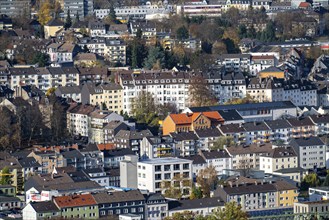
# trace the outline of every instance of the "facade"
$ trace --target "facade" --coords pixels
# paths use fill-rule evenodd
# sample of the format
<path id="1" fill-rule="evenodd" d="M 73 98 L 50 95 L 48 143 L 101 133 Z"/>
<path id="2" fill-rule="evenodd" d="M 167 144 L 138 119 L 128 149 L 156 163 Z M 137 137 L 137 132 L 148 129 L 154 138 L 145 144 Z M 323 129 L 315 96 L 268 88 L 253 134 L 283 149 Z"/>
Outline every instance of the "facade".
<path id="1" fill-rule="evenodd" d="M 31 6 L 31 2 L 28 0 L 15 0 L 11 1 L 1 0 L 0 3 L 0 14 L 4 14 L 11 17 L 17 17 L 22 16 L 23 13 L 25 13 L 29 14 L 30 12 Z"/>
<path id="2" fill-rule="evenodd" d="M 76 55 L 77 54 L 79 49 L 75 44 L 71 43 L 51 43 L 47 48 L 47 52 L 50 58 L 50 61 L 54 63 L 67 63 L 75 61 L 73 59 Z"/>
<path id="3" fill-rule="evenodd" d="M 50 20 L 44 27 L 45 38 L 48 39 L 54 37 L 56 37 L 57 33 L 64 28 L 64 24 L 63 22 L 59 20 L 54 18 L 55 19 Z"/>
<path id="4" fill-rule="evenodd" d="M 46 201 L 44 202 L 31 202 L 24 207 L 23 212 L 23 220 L 36 220 L 50 218 L 59 218 L 61 215 L 60 209 L 51 201 Z"/>
<path id="5" fill-rule="evenodd" d="M 317 188 L 310 187 L 308 191 L 309 195 L 309 201 L 314 202 L 312 201 L 317 201 L 328 200 L 329 198 L 329 188 L 327 187 L 315 187 Z"/>
<path id="6" fill-rule="evenodd" d="M 88 130 L 90 125 L 89 120 L 89 114 L 95 110 L 95 106 L 78 104 L 71 104 L 71 105 L 67 111 L 67 128 L 69 132 L 73 135 L 81 136 L 83 137 L 87 137 L 89 136 L 89 132 Z"/>
<path id="7" fill-rule="evenodd" d="M 294 205 L 294 214 L 299 214 L 302 216 L 298 217 L 296 218 L 298 219 L 302 219 L 303 217 L 303 215 L 314 215 L 320 217 L 328 218 L 329 216 L 329 200 L 322 200 L 324 201 L 305 202 L 296 202 Z"/>
<path id="8" fill-rule="evenodd" d="M 147 196 L 146 197 L 146 210 L 145 219 L 150 220 L 161 220 L 168 216 L 168 211 L 169 207 L 168 202 L 164 196 L 160 194 L 151 194 Z"/>
<path id="9" fill-rule="evenodd" d="M 94 10 L 93 1 L 91 0 L 63 0 L 64 4 L 64 13 L 65 19 L 68 13 L 68 9 L 70 12 L 70 17 L 74 20 L 78 14 L 80 19 L 84 19 L 87 15 L 92 15 Z"/>
<path id="10" fill-rule="evenodd" d="M 183 198 L 189 197 L 191 191 L 192 171 L 192 161 L 184 159 L 174 158 L 171 157 L 167 158 L 152 159 L 141 161 L 137 163 L 138 168 L 137 169 L 138 175 L 137 180 L 138 184 L 138 188 L 142 190 L 148 190 L 149 192 L 158 193 L 165 191 L 165 189 L 171 185 L 177 188 L 182 194 Z"/>
<path id="11" fill-rule="evenodd" d="M 281 147 L 281 146 L 275 147 L 277 146 L 272 146 L 274 147 L 270 153 L 266 155 L 260 156 L 259 161 L 260 159 L 260 170 L 264 170 L 265 173 L 272 173 L 276 171 L 276 170 L 293 168 L 297 168 L 298 166 L 298 158 L 292 147 L 286 146 Z"/>
<path id="12" fill-rule="evenodd" d="M 326 153 L 326 146 L 319 137 L 310 137 L 308 138 L 302 138 L 292 139 L 289 144 L 292 146 L 297 154 L 299 161 L 299 166 L 305 169 L 310 169 L 321 168 L 326 166 L 325 151 Z"/>
<path id="13" fill-rule="evenodd" d="M 232 169 L 232 160 L 227 151 L 223 150 L 216 150 L 210 151 L 200 151 L 200 155 L 205 161 L 206 162 L 206 166 L 212 166 L 216 169 L 217 173 L 217 175 L 222 175 L 224 169 Z"/>

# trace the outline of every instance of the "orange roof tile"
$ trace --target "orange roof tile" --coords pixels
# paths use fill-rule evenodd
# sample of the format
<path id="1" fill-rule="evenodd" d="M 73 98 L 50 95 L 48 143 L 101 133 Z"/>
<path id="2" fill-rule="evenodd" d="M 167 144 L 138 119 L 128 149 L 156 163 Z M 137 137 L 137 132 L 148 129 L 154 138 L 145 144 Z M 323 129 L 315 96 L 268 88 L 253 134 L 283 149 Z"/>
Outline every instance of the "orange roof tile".
<path id="1" fill-rule="evenodd" d="M 212 121 L 221 121 L 219 122 L 225 121 L 217 111 L 210 111 L 208 112 L 197 112 L 190 114 L 189 113 L 183 114 L 170 114 L 170 116 L 174 122 L 174 123 L 178 125 L 187 124 L 191 124 L 193 120 L 194 121 L 202 114 L 208 118 Z"/>
<path id="2" fill-rule="evenodd" d="M 222 121 L 220 122 L 224 121 L 224 120 L 221 115 L 220 115 L 218 111 L 212 111 L 208 112 L 203 112 L 204 115 L 208 118 L 213 121 Z"/>
<path id="3" fill-rule="evenodd" d="M 306 8 L 310 7 L 310 3 L 306 2 L 301 2 L 299 6 L 299 7 Z"/>
<path id="4" fill-rule="evenodd" d="M 114 143 L 107 143 L 105 144 L 97 144 L 97 146 L 100 151 L 107 150 L 111 150 L 116 149 L 116 148 Z"/>
<path id="5" fill-rule="evenodd" d="M 97 205 L 97 204 L 95 200 L 91 194 L 83 194 L 85 195 L 80 195 L 62 196 L 54 198 L 54 202 L 56 203 L 59 208 L 73 207 L 86 206 Z"/>
<path id="6" fill-rule="evenodd" d="M 190 114 L 170 114 L 170 116 L 176 125 L 177 124 L 191 124 L 192 121 L 190 116 L 192 115 Z"/>

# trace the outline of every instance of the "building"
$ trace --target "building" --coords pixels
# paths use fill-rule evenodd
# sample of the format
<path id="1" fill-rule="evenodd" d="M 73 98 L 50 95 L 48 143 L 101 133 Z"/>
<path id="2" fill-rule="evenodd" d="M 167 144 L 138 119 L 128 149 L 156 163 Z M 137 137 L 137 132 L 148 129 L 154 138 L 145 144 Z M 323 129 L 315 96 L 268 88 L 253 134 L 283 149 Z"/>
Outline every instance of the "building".
<path id="1" fill-rule="evenodd" d="M 329 200 L 322 200 L 324 201 L 305 202 L 298 202 L 294 203 L 294 214 L 298 215 L 297 219 L 301 219 L 304 218 L 305 214 L 307 216 L 315 216 L 319 218 L 323 217 L 324 218 L 328 218 L 329 216 Z"/>
<path id="2" fill-rule="evenodd" d="M 47 47 L 47 52 L 50 58 L 50 61 L 54 63 L 73 63 L 74 60 L 73 59 L 76 55 L 78 53 L 79 49 L 77 45 L 72 43 L 66 43 L 68 42 L 64 43 L 53 43 L 48 46 Z"/>
<path id="3" fill-rule="evenodd" d="M 119 114 L 123 110 L 122 105 L 122 99 L 123 95 L 121 86 L 117 84 L 108 82 L 110 83 L 102 83 L 98 84 L 92 83 L 86 83 L 82 86 L 81 93 L 81 100 L 82 104 L 89 104 L 101 107 L 115 112 Z"/>
<path id="4" fill-rule="evenodd" d="M 61 21 L 55 18 L 54 18 L 48 22 L 44 27 L 45 38 L 48 39 L 54 37 L 56 37 L 58 32 L 64 28 L 64 23 Z"/>
<path id="5" fill-rule="evenodd" d="M 272 66 L 271 66 L 267 68 L 263 70 L 262 70 L 258 73 L 259 77 L 264 78 L 272 77 L 275 78 L 273 77 L 280 79 L 284 79 L 285 75 L 284 71 L 276 67 Z"/>
<path id="6" fill-rule="evenodd" d="M 144 220 L 145 218 L 145 199 L 141 192 L 137 190 L 127 190 L 129 191 L 106 192 L 107 191 L 94 194 L 93 197 L 98 204 L 99 214 L 99 218 L 110 218 L 115 215 L 128 214 L 133 214 L 138 215 Z"/>
<path id="7" fill-rule="evenodd" d="M 163 135 L 167 135 L 173 132 L 186 132 L 198 130 L 203 129 L 207 129 L 212 127 L 216 127 L 219 124 L 221 124 L 225 121 L 217 111 L 213 111 L 211 112 L 199 112 L 191 113 L 171 114 L 167 116 L 163 122 Z"/>
<path id="8" fill-rule="evenodd" d="M 146 196 L 146 208 L 145 219 L 150 220 L 161 220 L 168 216 L 168 211 L 169 207 L 168 202 L 164 196 L 160 194 L 151 194 Z"/>
<path id="9" fill-rule="evenodd" d="M 181 192 L 183 198 L 189 197 L 191 191 L 192 171 L 192 161 L 190 160 L 169 157 L 167 158 L 161 158 L 144 160 L 137 163 L 138 181 L 138 188 L 142 190 L 147 190 L 154 193 L 161 193 L 165 191 L 171 185 Z"/>
<path id="10" fill-rule="evenodd" d="M 23 13 L 26 13 L 28 15 L 30 14 L 31 6 L 31 2 L 28 0 L 15 0 L 11 1 L 1 0 L 0 3 L 0 14 L 4 14 L 11 17 L 18 17 L 23 15 Z"/>
<path id="11" fill-rule="evenodd" d="M 211 150 L 213 151 L 207 150 L 209 151 L 200 151 L 199 153 L 201 157 L 205 160 L 206 164 L 207 167 L 212 166 L 216 169 L 217 173 L 217 175 L 222 175 L 224 169 L 232 169 L 232 159 L 228 153 L 224 150 Z"/>
<path id="12" fill-rule="evenodd" d="M 71 19 L 75 19 L 78 14 L 79 16 L 79 18 L 83 20 L 86 16 L 94 14 L 93 13 L 94 8 L 93 3 L 93 1 L 91 0 L 63 0 L 64 4 L 64 17 L 66 18 L 69 10 Z"/>
<path id="13" fill-rule="evenodd" d="M 274 147 L 271 151 L 271 152 L 266 155 L 264 155 L 260 156 L 259 161 L 260 159 L 260 165 L 259 169 L 264 171 L 266 173 L 272 173 L 276 171 L 276 170 L 293 168 L 297 168 L 298 166 L 298 159 L 297 155 L 292 147 L 288 146 L 282 146 L 284 147 L 278 146 L 272 146 Z"/>
<path id="14" fill-rule="evenodd" d="M 140 156 L 143 159 L 151 159 L 155 158 L 168 157 L 175 156 L 175 151 L 176 149 L 174 141 L 172 137 L 168 136 L 156 136 L 152 137 L 144 137 L 141 143 Z"/>
<path id="15" fill-rule="evenodd" d="M 120 187 L 129 188 L 137 188 L 137 168 L 138 156 L 136 155 L 125 155 L 123 160 L 120 161 Z"/>
<path id="16" fill-rule="evenodd" d="M 309 201 L 314 202 L 312 201 L 317 201 L 328 200 L 329 198 L 329 188 L 327 187 L 310 187 L 308 191 L 309 195 Z"/>
<path id="17" fill-rule="evenodd" d="M 321 168 L 326 166 L 326 160 L 325 156 L 326 150 L 326 146 L 320 138 L 316 137 L 311 137 L 307 138 L 300 138 L 292 139 L 289 144 L 293 147 L 298 157 L 298 160 L 299 166 L 305 169 L 312 169 Z"/>
<path id="18" fill-rule="evenodd" d="M 84 194 L 82 195 L 75 195 L 63 196 L 55 197 L 53 200 L 54 204 L 60 209 L 61 213 L 61 217 L 66 218 L 77 218 L 94 219 L 98 219 L 99 217 L 99 211 L 97 203 L 92 194 Z"/>
<path id="19" fill-rule="evenodd" d="M 61 215 L 60 209 L 55 205 L 53 201 L 46 201 L 42 202 L 31 202 L 27 204 L 24 208 L 22 213 L 23 215 L 23 220 L 36 220 L 48 218 L 59 218 Z"/>
<path id="20" fill-rule="evenodd" d="M 197 135 L 193 132 L 182 132 L 178 133 L 170 133 L 170 138 L 171 136 L 175 144 L 175 149 L 174 149 L 176 156 L 192 156 L 197 154 L 197 150 L 199 149 L 199 143 Z"/>

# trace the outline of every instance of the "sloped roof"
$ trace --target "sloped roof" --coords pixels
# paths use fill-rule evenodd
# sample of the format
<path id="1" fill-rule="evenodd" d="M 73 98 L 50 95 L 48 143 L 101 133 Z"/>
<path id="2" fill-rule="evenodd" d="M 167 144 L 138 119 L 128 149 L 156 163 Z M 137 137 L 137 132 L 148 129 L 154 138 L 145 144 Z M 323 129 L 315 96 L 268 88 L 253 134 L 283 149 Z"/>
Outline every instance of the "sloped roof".
<path id="1" fill-rule="evenodd" d="M 63 196 L 54 198 L 54 202 L 56 203 L 59 208 L 73 207 L 88 206 L 97 205 L 97 204 L 94 198 L 91 194 L 85 194 L 83 195 L 79 195 Z"/>

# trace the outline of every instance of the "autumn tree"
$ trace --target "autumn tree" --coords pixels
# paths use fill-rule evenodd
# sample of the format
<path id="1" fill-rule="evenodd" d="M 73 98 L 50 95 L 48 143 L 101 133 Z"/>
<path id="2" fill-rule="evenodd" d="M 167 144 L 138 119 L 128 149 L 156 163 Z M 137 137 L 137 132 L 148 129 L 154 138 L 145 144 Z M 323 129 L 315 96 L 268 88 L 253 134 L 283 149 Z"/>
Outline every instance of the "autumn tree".
<path id="1" fill-rule="evenodd" d="M 216 41 L 212 46 L 212 54 L 225 54 L 227 53 L 227 49 L 226 44 L 222 41 Z"/>
<path id="2" fill-rule="evenodd" d="M 157 46 L 158 47 L 151 47 L 148 52 L 148 55 L 144 61 L 144 67 L 147 69 L 161 70 L 165 65 L 165 54 L 161 47 Z"/>
<path id="3" fill-rule="evenodd" d="M 8 108 L 4 107 L 3 107 L 1 108 L 0 109 L 0 116 L 1 120 L 0 127 L 0 149 L 5 150 L 9 148 L 10 147 L 12 131 L 11 126 L 12 128 L 12 116 L 11 118 L 12 112 L 10 112 Z"/>
<path id="4" fill-rule="evenodd" d="M 185 26 L 181 26 L 181 27 L 177 29 L 176 34 L 176 38 L 179 40 L 184 40 L 189 38 L 189 34 L 188 30 Z"/>
<path id="5" fill-rule="evenodd" d="M 204 217 L 200 215 L 198 215 L 191 211 L 186 211 L 182 212 L 175 213 L 171 216 L 169 218 L 169 216 L 164 218 L 164 220 L 206 220 L 207 218 L 208 217 Z"/>
<path id="6" fill-rule="evenodd" d="M 210 165 L 210 166 L 200 170 L 197 176 L 197 183 L 200 187 L 202 191 L 202 193 L 204 197 L 210 197 L 210 191 L 214 189 L 218 181 L 217 172 L 214 166 Z"/>
<path id="7" fill-rule="evenodd" d="M 222 150 L 226 147 L 224 146 L 229 147 L 235 144 L 233 137 L 229 136 L 221 136 L 215 141 L 217 142 L 215 142 L 213 147 L 211 147 L 211 150 Z"/>
<path id="8" fill-rule="evenodd" d="M 248 220 L 248 214 L 244 211 L 243 211 L 241 206 L 239 205 L 234 201 L 232 202 L 228 202 L 226 203 L 224 208 L 217 208 L 213 213 L 208 219 L 211 220 Z"/>
<path id="9" fill-rule="evenodd" d="M 33 63 L 38 64 L 39 67 L 45 67 L 49 61 L 49 55 L 41 52 L 37 52 L 34 56 L 32 62 Z"/>
<path id="10" fill-rule="evenodd" d="M 203 197 L 202 193 L 202 189 L 199 187 L 193 186 L 190 197 L 191 200 L 196 199 L 201 199 Z"/>
<path id="11" fill-rule="evenodd" d="M 38 20 L 40 24 L 44 26 L 45 25 L 52 19 L 51 12 L 51 8 L 52 8 L 50 3 L 48 0 L 42 3 L 39 11 L 38 12 Z"/>
<path id="12" fill-rule="evenodd" d="M 51 127 L 52 139 L 55 141 L 59 141 L 64 139 L 67 135 L 66 128 L 67 128 L 66 123 L 66 104 L 64 103 L 53 94 L 49 97 L 50 104 L 52 105 L 52 112 L 51 119 L 50 124 L 51 122 Z"/>
<path id="13" fill-rule="evenodd" d="M 213 94 L 206 80 L 201 76 L 196 76 L 190 80 L 189 90 L 190 98 L 190 106 L 197 107 L 214 105 L 218 103 L 216 98 Z"/>
<path id="14" fill-rule="evenodd" d="M 67 16 L 64 24 L 64 28 L 67 29 L 71 27 L 72 25 L 72 21 L 70 13 L 70 10 L 67 11 Z"/>
<path id="15" fill-rule="evenodd" d="M 226 104 L 224 105 L 235 104 L 233 105 L 238 104 L 242 104 L 257 103 L 257 100 L 256 100 L 248 94 L 247 93 L 246 97 L 242 98 L 235 98 L 231 99 L 223 104 Z"/>
<path id="16" fill-rule="evenodd" d="M 11 184 L 12 180 L 11 182 L 11 177 L 9 168 L 8 167 L 4 167 L 1 171 L 1 176 L 0 185 L 7 185 Z"/>
<path id="17" fill-rule="evenodd" d="M 158 121 L 159 121 L 157 113 L 157 106 L 151 92 L 141 91 L 137 97 L 133 100 L 132 105 L 132 114 L 136 119 L 138 123 L 145 123 L 153 127 L 157 127 L 158 125 Z"/>
<path id="18" fill-rule="evenodd" d="M 322 182 L 322 186 L 324 186 L 328 187 L 329 185 L 329 170 L 327 170 L 327 174 L 325 179 L 323 183 Z"/>
<path id="19" fill-rule="evenodd" d="M 317 174 L 315 173 L 311 173 L 307 175 L 306 175 L 302 181 L 301 185 L 301 189 L 302 191 L 306 191 L 310 188 L 308 187 L 316 187 L 320 185 L 320 183 L 321 183 L 319 178 Z"/>

